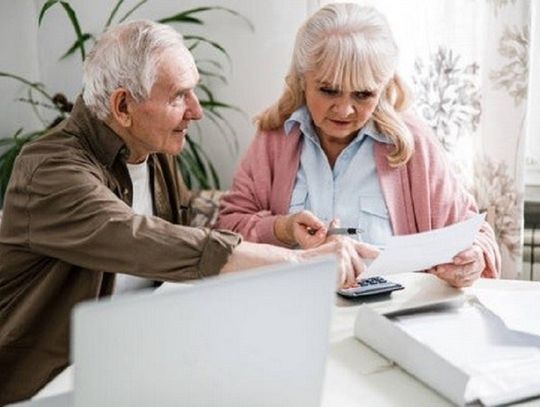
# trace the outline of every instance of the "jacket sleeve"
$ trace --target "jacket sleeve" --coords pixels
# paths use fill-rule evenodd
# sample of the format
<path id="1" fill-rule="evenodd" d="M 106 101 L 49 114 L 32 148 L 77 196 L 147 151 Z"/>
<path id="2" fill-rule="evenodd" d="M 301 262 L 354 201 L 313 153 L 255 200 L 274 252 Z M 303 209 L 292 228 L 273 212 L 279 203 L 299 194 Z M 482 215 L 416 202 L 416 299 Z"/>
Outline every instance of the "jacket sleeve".
<path id="1" fill-rule="evenodd" d="M 465 188 L 462 181 L 455 174 L 452 170 L 442 147 L 429 128 L 422 123 L 415 121 L 409 126 L 415 135 L 415 151 L 408 169 L 413 191 L 427 190 L 428 195 L 424 203 L 415 201 L 415 207 L 416 217 L 420 231 L 443 227 L 466 219 L 478 213 L 478 208 L 474 198 Z M 501 275 L 501 260 L 500 253 L 493 229 L 488 222 L 484 222 L 474 242 L 483 250 L 486 266 L 482 274 L 483 277 L 496 278 Z M 430 215 L 426 220 L 425 212 Z M 427 189 L 422 185 L 428 185 Z"/>
<path id="2" fill-rule="evenodd" d="M 20 157 L 19 168 L 15 176 L 24 177 L 13 184 L 21 186 L 9 192 L 16 195 L 10 199 L 11 205 L 19 205 L 19 208 L 10 208 L 10 213 L 21 214 L 10 222 L 13 231 L 6 234 L 12 241 L 8 243 L 26 246 L 33 251 L 84 268 L 114 273 L 125 273 L 157 280 L 178 281 L 198 278 L 217 274 L 226 262 L 230 253 L 241 240 L 235 233 L 175 225 L 158 217 L 138 215 L 108 188 L 99 170 L 83 156 L 58 154 L 48 157 L 38 165 L 30 164 L 26 169 L 24 157 Z"/>
<path id="3" fill-rule="evenodd" d="M 274 235 L 274 223 L 277 217 L 270 207 L 271 184 L 274 171 L 274 161 L 270 159 L 271 151 L 265 140 L 271 135 L 264 133 L 259 133 L 254 140 L 243 158 L 235 174 L 231 190 L 221 199 L 219 216 L 217 222 L 216 227 L 228 229 L 241 234 L 248 241 L 259 243 L 265 243 L 284 246 Z"/>

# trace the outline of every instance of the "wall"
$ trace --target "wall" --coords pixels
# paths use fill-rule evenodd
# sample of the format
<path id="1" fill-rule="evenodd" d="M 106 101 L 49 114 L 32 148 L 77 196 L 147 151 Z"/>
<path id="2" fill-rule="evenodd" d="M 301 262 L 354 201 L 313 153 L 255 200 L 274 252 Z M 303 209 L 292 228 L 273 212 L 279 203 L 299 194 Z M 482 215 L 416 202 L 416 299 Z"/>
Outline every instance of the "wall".
<path id="1" fill-rule="evenodd" d="M 37 33 L 35 9 L 32 1 L 26 0 L 20 1 L 0 0 L 0 71 L 14 73 L 33 81 L 39 81 L 40 77 L 38 66 L 36 37 Z M 31 108 L 25 104 L 12 102 L 19 97 L 25 97 L 25 86 L 13 80 L 5 78 L 0 78 L 0 138 L 11 136 L 18 128 L 23 127 L 27 130 L 31 130 L 39 126 L 39 122 L 32 113 Z"/>
<path id="2" fill-rule="evenodd" d="M 275 101 L 282 88 L 283 78 L 288 66 L 296 30 L 306 17 L 312 0 L 282 0 L 260 1 L 247 0 L 189 1 L 151 0 L 131 16 L 135 18 L 158 18 L 168 16 L 179 11 L 204 5 L 218 5 L 235 10 L 249 19 L 255 27 L 254 33 L 241 20 L 223 12 L 209 12 L 204 16 L 209 25 L 202 33 L 223 45 L 230 55 L 233 65 L 228 64 L 225 58 L 220 59 L 228 72 L 228 85 L 213 81 L 216 97 L 241 108 L 247 116 L 232 111 L 226 114 L 237 133 L 239 149 L 237 155 L 232 154 L 220 131 L 207 121 L 201 124 L 202 144 L 215 163 L 225 188 L 229 187 L 237 162 L 254 135 L 253 116 Z M 81 89 L 81 64 L 79 54 L 58 63 L 58 59 L 74 41 L 73 31 L 62 8 L 55 5 L 48 13 L 39 29 L 36 43 L 36 13 L 41 7 L 43 0 L 31 0 L 15 1 L 0 0 L 0 28 L 3 34 L 0 40 L 2 50 L 7 47 L 11 64 L 0 63 L 0 69 L 23 73 L 30 77 L 40 77 L 50 90 L 63 92 L 72 99 Z M 71 4 L 78 13 L 83 31 L 100 32 L 114 2 L 110 0 L 72 0 Z M 4 137 L 24 119 L 11 101 L 16 89 L 2 81 L 0 85 L 0 100 L 9 106 L 9 111 L 0 122 L 0 137 Z M 121 10 L 128 11 L 138 1 L 126 0 Z M 14 43 L 10 32 L 16 29 L 23 34 Z M 210 48 L 201 47 L 199 56 L 204 58 Z M 190 33 L 197 32 L 196 27 L 189 26 Z M 176 28 L 182 33 L 182 25 Z M 21 54 L 23 48 L 26 55 Z"/>

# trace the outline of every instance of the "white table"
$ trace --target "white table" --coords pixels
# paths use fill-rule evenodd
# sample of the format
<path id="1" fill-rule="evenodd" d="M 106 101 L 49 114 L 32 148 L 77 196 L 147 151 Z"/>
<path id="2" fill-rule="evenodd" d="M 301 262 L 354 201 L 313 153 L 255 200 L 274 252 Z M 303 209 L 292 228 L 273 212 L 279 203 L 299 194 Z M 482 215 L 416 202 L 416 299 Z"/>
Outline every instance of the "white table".
<path id="1" fill-rule="evenodd" d="M 359 302 L 340 299 L 335 309 L 331 328 L 330 349 L 323 392 L 323 407 L 337 406 L 341 407 L 356 406 L 375 406 L 379 407 L 402 406 L 452 406 L 453 404 L 358 340 L 353 335 L 353 327 Z M 424 287 L 428 290 L 434 287 L 440 291 L 436 295 L 452 295 L 452 291 L 459 294 L 459 291 L 441 285 L 433 276 L 421 273 L 408 273 L 391 276 L 390 280 L 398 282 L 408 287 Z M 540 290 L 540 283 L 511 280 L 496 280 L 480 279 L 473 287 L 463 290 L 467 294 L 474 294 L 474 288 L 516 290 Z M 393 293 L 389 298 L 375 302 L 371 304 L 378 307 L 391 307 L 395 302 L 402 303 L 417 297 L 420 290 L 405 289 Z M 522 406 L 540 406 L 540 398 L 516 404 Z"/>
<path id="2" fill-rule="evenodd" d="M 427 406 L 431 407 L 452 406 L 451 403 L 391 362 L 353 337 L 353 327 L 359 302 L 338 298 L 333 317 L 330 336 L 330 350 L 327 363 L 322 405 L 326 407 L 370 406 L 385 407 Z M 460 295 L 460 291 L 450 288 L 431 275 L 420 273 L 407 273 L 391 276 L 391 280 L 401 283 L 408 288 L 396 292 L 382 300 L 370 301 L 373 306 L 385 308 L 409 302 L 436 300 L 442 296 Z M 37 401 L 19 405 L 27 407 L 50 407 L 71 406 L 70 396 L 52 403 L 47 401 L 48 396 L 72 390 L 72 377 L 64 377 L 49 391 L 41 392 Z M 474 294 L 475 288 L 515 290 L 540 290 L 540 282 L 529 282 L 513 280 L 491 280 L 483 279 L 475 283 L 474 287 L 466 289 L 465 293 Z M 540 398 L 531 401 L 515 404 L 522 406 L 540 406 Z"/>

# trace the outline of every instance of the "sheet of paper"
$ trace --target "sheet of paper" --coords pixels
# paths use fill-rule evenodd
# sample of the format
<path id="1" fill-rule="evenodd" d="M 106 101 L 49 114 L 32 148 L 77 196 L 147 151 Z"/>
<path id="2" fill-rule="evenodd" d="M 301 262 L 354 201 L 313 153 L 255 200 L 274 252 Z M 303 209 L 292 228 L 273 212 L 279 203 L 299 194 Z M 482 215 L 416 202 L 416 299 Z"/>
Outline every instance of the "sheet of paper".
<path id="1" fill-rule="evenodd" d="M 467 387 L 466 400 L 470 402 L 479 399 L 486 405 L 496 405 L 511 402 L 526 397 L 536 396 L 540 394 L 540 338 L 518 332 L 507 330 L 499 317 L 481 304 L 474 303 L 455 309 L 420 313 L 394 317 L 393 321 L 403 330 L 467 373 L 471 378 Z"/>
<path id="2" fill-rule="evenodd" d="M 540 290 L 519 290 L 521 291 L 509 290 L 475 289 L 475 294 L 477 298 L 481 303 L 499 317 L 509 329 L 535 335 L 540 337 Z"/>
<path id="3" fill-rule="evenodd" d="M 471 246 L 485 218 L 485 214 L 479 214 L 465 221 L 432 231 L 409 235 L 399 236 L 393 236 L 389 238 L 383 251 L 370 265 L 362 277 L 367 277 L 375 275 L 384 275 L 396 273 L 425 270 L 439 264 L 450 262 L 454 256 L 463 250 Z"/>

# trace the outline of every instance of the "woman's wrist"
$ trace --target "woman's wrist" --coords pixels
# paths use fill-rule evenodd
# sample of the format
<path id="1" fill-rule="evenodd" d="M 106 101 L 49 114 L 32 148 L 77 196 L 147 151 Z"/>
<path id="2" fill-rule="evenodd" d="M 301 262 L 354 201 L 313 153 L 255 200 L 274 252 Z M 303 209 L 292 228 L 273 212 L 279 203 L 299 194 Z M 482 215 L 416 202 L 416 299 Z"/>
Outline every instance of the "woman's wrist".
<path id="1" fill-rule="evenodd" d="M 274 234 L 279 241 L 289 246 L 293 246 L 297 244 L 297 243 L 294 237 L 293 228 L 292 215 L 283 215 L 277 217 L 274 223 Z"/>

